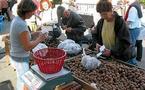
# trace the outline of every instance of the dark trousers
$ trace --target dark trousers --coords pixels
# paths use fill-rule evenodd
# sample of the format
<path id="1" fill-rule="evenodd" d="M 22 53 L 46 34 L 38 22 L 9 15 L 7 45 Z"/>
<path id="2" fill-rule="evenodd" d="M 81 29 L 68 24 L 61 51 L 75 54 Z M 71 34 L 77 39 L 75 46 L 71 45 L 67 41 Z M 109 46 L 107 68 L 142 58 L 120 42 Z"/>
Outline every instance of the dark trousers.
<path id="1" fill-rule="evenodd" d="M 137 52 L 137 56 L 136 58 L 139 62 L 140 60 L 141 62 L 143 49 L 142 44 L 142 40 L 137 40 L 136 42 Z"/>

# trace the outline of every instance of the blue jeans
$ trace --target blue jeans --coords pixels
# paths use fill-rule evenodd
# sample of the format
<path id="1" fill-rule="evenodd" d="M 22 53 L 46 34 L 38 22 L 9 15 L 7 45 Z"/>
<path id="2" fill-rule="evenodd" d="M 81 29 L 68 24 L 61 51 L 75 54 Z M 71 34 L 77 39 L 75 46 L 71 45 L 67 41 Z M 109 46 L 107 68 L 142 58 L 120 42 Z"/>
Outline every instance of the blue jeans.
<path id="1" fill-rule="evenodd" d="M 130 33 L 130 39 L 131 45 L 135 47 L 137 38 L 140 32 L 140 28 L 135 28 L 133 29 L 129 29 Z M 138 60 L 137 62 L 136 58 L 137 57 L 131 59 L 127 62 L 130 64 L 137 65 Z"/>
<path id="2" fill-rule="evenodd" d="M 11 58 L 11 63 L 14 67 L 16 69 L 17 79 L 17 83 L 16 90 L 23 90 L 24 86 L 24 83 L 22 79 L 21 78 L 22 75 L 29 70 L 29 57 L 17 57 L 11 56 L 10 60 Z"/>
<path id="3" fill-rule="evenodd" d="M 140 32 L 140 28 L 137 28 L 133 29 L 129 29 L 130 33 L 130 37 L 131 43 L 134 47 L 135 46 L 137 38 Z"/>

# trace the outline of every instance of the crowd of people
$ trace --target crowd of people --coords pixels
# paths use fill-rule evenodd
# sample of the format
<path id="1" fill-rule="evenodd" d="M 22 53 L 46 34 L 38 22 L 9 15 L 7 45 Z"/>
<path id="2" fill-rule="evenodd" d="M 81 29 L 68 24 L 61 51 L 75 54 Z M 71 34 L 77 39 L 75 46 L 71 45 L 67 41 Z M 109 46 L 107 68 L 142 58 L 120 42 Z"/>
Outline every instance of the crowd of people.
<path id="1" fill-rule="evenodd" d="M 52 1 L 44 0 L 17 0 L 17 2 L 12 8 L 13 13 L 15 12 L 10 28 L 10 39 L 11 51 L 10 49 L 11 62 L 14 66 L 16 70 L 18 79 L 17 82 L 17 90 L 28 90 L 28 88 L 26 87 L 21 79 L 21 77 L 29 68 L 29 59 L 30 51 L 37 45 L 49 37 L 46 33 L 43 33 L 39 31 L 41 26 L 47 23 L 51 23 L 53 22 L 58 23 L 59 27 L 65 32 L 68 39 L 72 39 L 73 40 L 77 43 L 81 45 L 84 37 L 84 33 L 86 30 L 86 26 L 84 21 L 82 17 L 76 12 L 75 13 L 75 9 L 67 9 L 63 6 L 61 5 L 56 8 L 55 9 L 55 5 Z M 97 24 L 92 27 L 91 31 L 92 37 L 90 49 L 94 50 L 99 51 L 99 47 L 103 45 L 105 46 L 105 51 L 103 52 L 103 56 L 107 57 L 111 57 L 112 56 L 116 58 L 124 61 L 130 64 L 137 65 L 138 61 L 141 61 L 142 55 L 142 40 L 137 40 L 137 36 L 138 36 L 141 25 L 140 19 L 142 16 L 142 12 L 140 6 L 140 5 L 137 0 L 127 0 L 129 5 L 129 6 L 126 12 L 125 17 L 119 16 L 117 12 L 113 11 L 111 0 L 99 0 L 96 6 L 96 12 L 100 13 L 100 18 Z M 71 1 L 70 7 L 74 6 Z M 36 38 L 32 40 L 32 36 L 35 36 Z M 136 52 L 135 47 L 137 47 L 137 55 Z M 122 0 L 125 2 L 126 4 L 126 0 Z M 31 31 L 35 31 L 36 32 L 31 32 Z M 26 20 L 29 19 L 28 21 Z"/>

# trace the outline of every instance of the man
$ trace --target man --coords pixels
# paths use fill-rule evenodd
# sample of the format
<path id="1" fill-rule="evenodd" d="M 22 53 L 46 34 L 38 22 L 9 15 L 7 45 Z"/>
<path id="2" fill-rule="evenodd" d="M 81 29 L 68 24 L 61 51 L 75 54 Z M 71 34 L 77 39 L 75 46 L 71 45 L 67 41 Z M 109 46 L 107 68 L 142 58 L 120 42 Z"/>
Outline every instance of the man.
<path id="1" fill-rule="evenodd" d="M 142 40 L 137 40 L 137 36 L 138 37 L 141 26 L 141 19 L 143 15 L 142 14 L 141 7 L 138 1 L 136 0 L 129 0 L 128 3 L 129 1 L 129 6 L 125 16 L 125 20 L 126 20 L 129 27 L 129 29 L 131 36 L 131 41 L 133 46 L 135 46 L 136 44 L 137 50 L 137 55 L 136 59 L 139 61 L 141 61 L 142 55 Z"/>
<path id="2" fill-rule="evenodd" d="M 81 44 L 82 42 L 83 36 L 84 38 L 84 33 L 86 29 L 86 27 L 84 23 L 84 21 L 80 15 L 70 10 L 64 10 L 63 13 L 61 21 L 62 21 L 61 24 L 62 29 L 66 31 L 65 32 L 67 36 L 68 39 L 72 39 L 73 40 L 77 43 Z"/>

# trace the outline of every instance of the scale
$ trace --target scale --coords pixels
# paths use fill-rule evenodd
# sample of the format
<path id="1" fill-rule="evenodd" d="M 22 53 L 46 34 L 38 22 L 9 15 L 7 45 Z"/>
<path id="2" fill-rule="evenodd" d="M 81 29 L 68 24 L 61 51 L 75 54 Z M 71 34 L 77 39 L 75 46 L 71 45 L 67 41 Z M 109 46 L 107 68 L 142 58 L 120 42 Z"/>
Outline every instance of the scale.
<path id="1" fill-rule="evenodd" d="M 55 90 L 56 86 L 66 84 L 72 82 L 74 79 L 71 72 L 64 68 L 60 69 L 62 70 L 58 72 L 53 74 L 45 74 L 40 71 L 37 65 L 33 65 L 32 67 L 31 65 L 31 69 L 25 73 L 22 77 L 22 78 L 25 83 L 29 88 L 31 90 Z"/>

